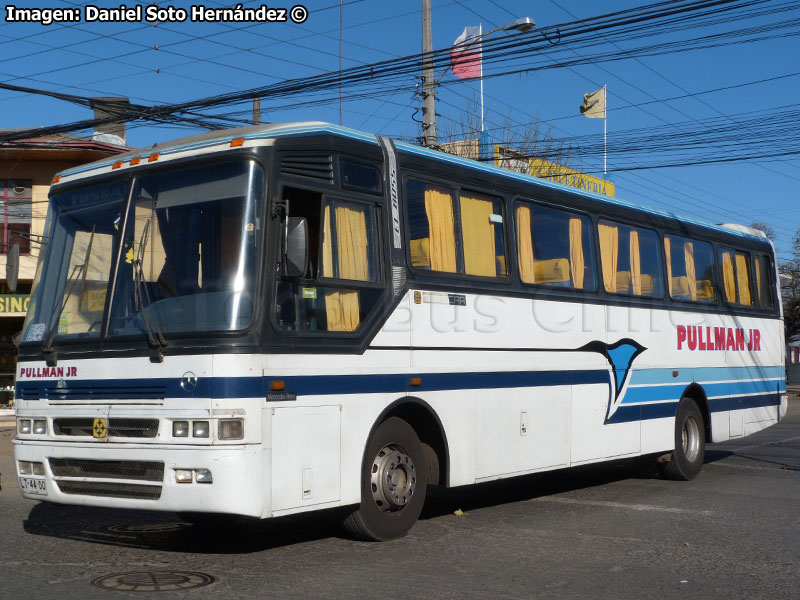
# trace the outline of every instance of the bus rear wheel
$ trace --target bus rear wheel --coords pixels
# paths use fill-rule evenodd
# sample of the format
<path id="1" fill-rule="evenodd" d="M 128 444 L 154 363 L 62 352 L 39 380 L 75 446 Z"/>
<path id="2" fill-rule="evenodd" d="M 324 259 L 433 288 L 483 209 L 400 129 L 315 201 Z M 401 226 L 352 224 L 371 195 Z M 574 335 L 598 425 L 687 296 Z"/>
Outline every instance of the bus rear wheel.
<path id="1" fill-rule="evenodd" d="M 703 416 L 696 402 L 692 398 L 685 397 L 680 400 L 675 422 L 675 448 L 670 461 L 662 463 L 662 470 L 665 477 L 669 479 L 687 481 L 695 478 L 700 471 L 703 464 L 705 444 L 705 430 Z"/>
<path id="2" fill-rule="evenodd" d="M 425 499 L 427 480 L 427 464 L 421 443 L 414 429 L 404 420 L 393 417 L 379 424 L 369 439 L 365 453 L 362 468 L 361 503 L 344 521 L 345 527 L 354 538 L 373 541 L 386 541 L 401 537 L 409 531 L 420 515 Z"/>

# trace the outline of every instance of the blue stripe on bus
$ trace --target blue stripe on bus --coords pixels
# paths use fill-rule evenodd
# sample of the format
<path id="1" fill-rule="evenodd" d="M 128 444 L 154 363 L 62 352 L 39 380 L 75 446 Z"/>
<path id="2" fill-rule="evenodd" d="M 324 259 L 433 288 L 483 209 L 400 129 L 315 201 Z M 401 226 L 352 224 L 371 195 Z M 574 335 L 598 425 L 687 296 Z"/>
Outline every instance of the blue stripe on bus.
<path id="1" fill-rule="evenodd" d="M 785 380 L 772 379 L 770 380 L 742 381 L 732 381 L 717 383 L 706 383 L 698 381 L 708 397 L 735 395 L 747 395 L 767 393 L 779 393 L 785 391 Z M 643 387 L 627 388 L 622 404 L 630 404 L 652 402 L 667 400 L 679 400 L 687 385 L 685 382 L 668 385 L 658 385 Z"/>
<path id="2" fill-rule="evenodd" d="M 17 383 L 18 398 L 25 399 L 41 398 L 75 400 L 124 398 L 128 399 L 205 397 L 212 398 L 243 398 L 265 396 L 271 379 L 282 379 L 286 390 L 302 396 L 389 393 L 412 393 L 442 391 L 562 386 L 570 385 L 609 384 L 609 370 L 577 371 L 489 372 L 349 375 L 320 375 L 300 376 L 199 378 L 195 389 L 191 392 L 183 391 L 177 378 L 65 381 L 62 388 L 57 388 L 58 380 L 25 381 Z M 669 417 L 674 417 L 684 384 L 627 389 L 629 402 L 622 404 L 608 422 L 615 423 Z M 778 405 L 781 397 L 776 388 L 784 389 L 779 381 L 753 381 L 706 385 L 707 396 L 735 394 L 740 396 L 709 399 L 711 412 Z M 411 386 L 411 377 L 420 378 L 420 386 Z M 640 402 L 633 405 L 630 400 Z"/>
<path id="3" fill-rule="evenodd" d="M 117 397 L 137 399 L 153 397 L 153 389 L 161 390 L 163 397 L 196 397 L 229 398 L 265 396 L 269 380 L 278 379 L 284 382 L 285 389 L 300 395 L 333 395 L 419 392 L 470 389 L 482 389 L 600 384 L 609 384 L 609 372 L 605 370 L 578 371 L 486 372 L 399 374 L 283 376 L 265 377 L 234 377 L 198 378 L 196 389 L 191 392 L 183 391 L 178 378 L 149 379 L 65 381 L 65 387 L 57 388 L 57 380 L 46 380 L 34 382 L 17 382 L 19 397 L 32 398 L 46 397 L 55 399 L 106 398 Z M 411 386 L 411 377 L 420 378 L 420 386 Z M 118 392 L 109 396 L 109 390 Z"/>
<path id="4" fill-rule="evenodd" d="M 674 401 L 645 404 L 621 405 L 613 415 L 605 423 L 612 424 L 664 418 L 671 418 L 675 416 L 679 403 L 677 399 Z M 779 406 L 781 401 L 781 394 L 773 393 L 728 398 L 708 399 L 709 411 L 713 413 L 717 412 L 775 406 Z"/>
<path id="5" fill-rule="evenodd" d="M 663 384 L 684 383 L 708 381 L 719 381 L 749 379 L 785 379 L 785 366 L 764 366 L 762 367 L 716 367 L 672 369 L 667 368 L 653 369 L 635 369 L 631 375 L 630 385 L 645 384 Z M 673 376 L 673 371 L 678 371 L 678 377 Z"/>

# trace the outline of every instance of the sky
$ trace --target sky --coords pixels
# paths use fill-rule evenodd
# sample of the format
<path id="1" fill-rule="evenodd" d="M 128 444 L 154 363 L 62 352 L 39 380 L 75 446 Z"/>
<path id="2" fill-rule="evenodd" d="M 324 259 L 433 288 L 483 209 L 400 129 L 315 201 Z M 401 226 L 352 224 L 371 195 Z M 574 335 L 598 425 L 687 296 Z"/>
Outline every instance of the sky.
<path id="1" fill-rule="evenodd" d="M 622 0 L 431 0 L 434 49 L 449 48 L 466 26 L 482 25 L 484 33 L 527 15 L 537 23 L 529 39 L 549 42 L 534 54 L 518 54 L 512 48 L 504 62 L 484 62 L 485 126 L 496 143 L 536 128 L 571 147 L 570 166 L 598 176 L 603 174 L 603 119 L 587 119 L 578 111 L 585 94 L 607 85 L 608 166 L 617 197 L 713 223 L 766 223 L 774 229 L 779 260 L 788 259 L 800 219 L 800 120 L 794 107 L 800 94 L 800 68 L 796 60 L 800 30 L 800 3 L 776 0 L 752 6 L 754 11 L 767 6 L 785 11 L 699 28 L 668 27 L 638 39 L 611 39 L 606 32 L 592 44 L 571 45 L 559 37 L 561 24 L 649 4 Z M 7 5 L 0 21 L 0 82 L 83 96 L 126 96 L 137 104 L 152 105 L 188 101 L 336 71 L 341 63 L 344 70 L 421 52 L 421 0 L 390 2 L 382 0 L 305 0 L 307 18 L 302 22 L 145 22 L 147 3 L 125 2 L 126 8 L 142 7 L 143 20 L 118 23 L 85 21 L 85 5 L 119 8 L 121 1 L 18 0 L 17 8 L 81 8 L 82 22 L 43 24 L 8 21 Z M 414 142 L 421 134 L 420 74 L 410 73 L 385 86 L 376 80 L 371 97 L 348 98 L 350 85 L 342 86 L 341 124 L 349 127 Z M 87 108 L 43 96 L 0 90 L 0 128 L 49 126 L 92 118 Z M 479 102 L 479 80 L 458 80 L 442 65 L 436 70 L 438 129 L 442 139 L 456 139 Z M 340 124 L 338 93 L 262 100 L 263 122 L 318 120 Z M 202 132 L 203 128 L 172 124 L 133 123 L 128 127 L 128 144 L 137 147 Z M 586 59 L 661 42 L 673 42 L 677 50 L 604 62 Z M 741 35 L 718 47 L 698 42 L 705 36 L 761 25 L 748 36 L 761 38 L 748 44 Z M 220 0 L 159 2 L 159 8 L 232 7 L 235 2 Z M 244 119 L 251 108 L 247 103 L 208 111 Z M 719 161 L 748 154 L 759 158 L 675 167 L 667 164 Z M 487 44 L 510 34 L 500 30 L 484 38 Z M 268 7 L 291 10 L 296 4 L 277 2 Z M 244 7 L 260 8 L 262 1 L 244 1 Z M 588 64 L 565 65 L 568 59 Z M 328 100 L 304 105 L 311 98 Z"/>

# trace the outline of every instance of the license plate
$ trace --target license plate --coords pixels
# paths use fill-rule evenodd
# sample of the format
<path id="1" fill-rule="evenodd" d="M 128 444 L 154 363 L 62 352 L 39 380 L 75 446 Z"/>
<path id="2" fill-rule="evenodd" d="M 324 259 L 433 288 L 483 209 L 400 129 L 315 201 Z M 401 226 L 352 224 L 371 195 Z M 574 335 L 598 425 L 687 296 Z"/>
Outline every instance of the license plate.
<path id="1" fill-rule="evenodd" d="M 21 493 L 40 495 L 47 495 L 46 480 L 42 479 L 19 477 L 19 485 Z"/>

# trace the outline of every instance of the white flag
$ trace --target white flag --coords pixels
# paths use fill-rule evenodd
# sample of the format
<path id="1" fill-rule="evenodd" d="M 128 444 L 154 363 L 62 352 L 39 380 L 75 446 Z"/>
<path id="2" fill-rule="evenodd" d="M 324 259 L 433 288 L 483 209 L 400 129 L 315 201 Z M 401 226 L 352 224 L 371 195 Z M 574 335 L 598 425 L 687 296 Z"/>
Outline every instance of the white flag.
<path id="1" fill-rule="evenodd" d="M 589 118 L 606 118 L 606 88 L 604 87 L 594 92 L 584 95 L 584 103 L 580 106 L 580 110 L 583 115 Z"/>

